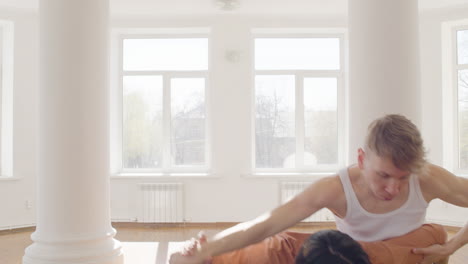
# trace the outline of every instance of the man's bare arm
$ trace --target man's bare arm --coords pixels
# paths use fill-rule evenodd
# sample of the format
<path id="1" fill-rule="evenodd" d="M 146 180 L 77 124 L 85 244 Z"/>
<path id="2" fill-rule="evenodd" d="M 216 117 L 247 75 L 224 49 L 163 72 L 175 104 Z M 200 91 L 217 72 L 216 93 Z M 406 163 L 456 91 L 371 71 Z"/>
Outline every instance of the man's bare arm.
<path id="1" fill-rule="evenodd" d="M 460 177 L 458 177 L 452 173 L 438 166 L 430 164 L 428 168 L 428 174 L 421 178 L 422 190 L 427 201 L 438 198 L 448 203 L 463 207 L 468 207 L 468 179 Z M 468 243 L 468 224 L 463 228 L 453 237 L 443 245 L 436 245 L 426 248 L 415 249 L 413 253 L 426 255 L 431 257 L 436 256 L 441 259 L 452 254 L 460 248 Z M 424 260 L 422 263 L 425 264 Z"/>
<path id="2" fill-rule="evenodd" d="M 468 222 L 459 232 L 443 245 L 436 244 L 425 248 L 419 248 L 413 249 L 413 253 L 418 254 L 424 255 L 424 259 L 420 264 L 444 263 L 446 262 L 437 262 L 445 260 L 460 248 L 467 244 L 468 244 Z"/>
<path id="3" fill-rule="evenodd" d="M 459 177 L 441 167 L 435 165 L 429 164 L 428 171 L 427 175 L 421 178 L 423 191 L 425 195 L 426 199 L 432 200 L 438 198 L 442 200 L 451 204 L 463 207 L 468 207 L 468 178 Z"/>
<path id="4" fill-rule="evenodd" d="M 338 177 L 334 176 L 322 179 L 316 182 L 290 201 L 269 212 L 262 215 L 250 221 L 240 224 L 216 234 L 210 241 L 202 245 L 199 251 L 192 256 L 193 261 L 186 257 L 173 255 L 170 264 L 185 263 L 200 263 L 204 260 L 217 255 L 245 247 L 252 244 L 259 242 L 268 237 L 286 229 L 294 225 L 322 208 L 327 206 L 329 202 L 334 200 L 340 190 L 336 189 Z"/>

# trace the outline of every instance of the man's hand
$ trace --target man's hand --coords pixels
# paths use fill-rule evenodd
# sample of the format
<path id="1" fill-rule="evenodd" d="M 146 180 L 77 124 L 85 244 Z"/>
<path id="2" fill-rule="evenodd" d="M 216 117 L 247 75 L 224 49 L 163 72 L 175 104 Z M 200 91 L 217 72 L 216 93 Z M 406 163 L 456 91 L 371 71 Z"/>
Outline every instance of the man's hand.
<path id="1" fill-rule="evenodd" d="M 443 262 L 439 262 L 447 259 L 449 255 L 450 257 L 451 252 L 447 249 L 446 245 L 435 244 L 425 248 L 416 248 L 411 251 L 415 254 L 423 255 L 423 260 L 417 264 L 426 264 L 441 263 L 445 263 Z"/>
<path id="2" fill-rule="evenodd" d="M 173 253 L 170 257 L 169 264 L 210 264 L 212 260 L 203 258 L 199 252 L 201 249 L 202 244 L 206 243 L 207 239 L 206 235 L 202 232 L 200 232 L 197 237 L 197 239 L 193 238 L 187 241 L 184 246 L 180 252 Z"/>

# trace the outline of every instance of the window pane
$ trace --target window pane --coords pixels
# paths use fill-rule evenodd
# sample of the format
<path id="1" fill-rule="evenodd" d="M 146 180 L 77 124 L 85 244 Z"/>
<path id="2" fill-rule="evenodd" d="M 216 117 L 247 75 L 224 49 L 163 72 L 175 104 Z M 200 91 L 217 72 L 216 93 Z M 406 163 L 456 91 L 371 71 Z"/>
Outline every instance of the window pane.
<path id="1" fill-rule="evenodd" d="M 458 100 L 461 101 L 468 101 L 468 70 L 459 70 L 458 73 Z"/>
<path id="2" fill-rule="evenodd" d="M 255 69 L 260 70 L 290 70 L 294 69 L 301 70 L 336 70 L 340 68 L 340 43 L 338 38 L 257 38 L 255 41 Z"/>
<path id="3" fill-rule="evenodd" d="M 458 114 L 459 118 L 458 123 L 459 121 L 459 168 L 462 169 L 468 169 L 468 102 L 459 102 L 458 106 L 459 108 Z"/>
<path id="4" fill-rule="evenodd" d="M 457 31 L 457 50 L 458 64 L 468 64 L 468 30 L 460 30 L 462 31 Z"/>
<path id="5" fill-rule="evenodd" d="M 123 69 L 126 71 L 173 70 L 208 70 L 208 40 L 205 38 L 189 38 L 187 39 L 125 39 L 123 42 Z"/>
<path id="6" fill-rule="evenodd" d="M 304 105 L 305 117 L 304 163 L 306 166 L 321 165 L 332 165 L 338 163 L 338 158 L 337 103 L 337 78 L 304 78 Z"/>
<path id="7" fill-rule="evenodd" d="M 205 161 L 205 78 L 178 78 L 171 80 L 171 112 L 172 118 L 171 141 L 173 163 L 176 165 L 204 165 Z"/>
<path id="8" fill-rule="evenodd" d="M 295 157 L 295 80 L 294 76 L 267 76 L 256 76 L 255 83 L 255 101 L 256 115 L 255 126 L 256 168 L 288 168 L 295 167 L 295 160 L 290 157 Z"/>
<path id="9" fill-rule="evenodd" d="M 123 79 L 123 168 L 154 168 L 161 167 L 162 163 L 162 100 L 163 96 L 162 91 L 162 76 L 125 76 Z"/>

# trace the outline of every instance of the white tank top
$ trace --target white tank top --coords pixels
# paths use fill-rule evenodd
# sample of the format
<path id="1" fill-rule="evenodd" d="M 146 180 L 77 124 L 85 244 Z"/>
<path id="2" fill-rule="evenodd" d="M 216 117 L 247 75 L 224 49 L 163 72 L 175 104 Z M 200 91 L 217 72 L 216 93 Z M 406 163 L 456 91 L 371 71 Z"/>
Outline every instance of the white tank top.
<path id="1" fill-rule="evenodd" d="M 406 234 L 418 228 L 424 223 L 425 219 L 426 211 L 428 204 L 425 200 L 421 192 L 418 178 L 414 175 L 410 175 L 409 188 L 409 193 L 407 201 L 399 208 L 390 212 L 381 214 L 370 213 L 363 208 L 359 202 L 352 186 L 349 176 L 347 167 L 339 172 L 339 176 L 343 186 L 347 203 L 346 217 L 340 218 L 335 215 L 335 219 L 338 230 L 339 230 L 349 235 L 356 240 L 368 242 L 384 240 L 390 238 Z"/>

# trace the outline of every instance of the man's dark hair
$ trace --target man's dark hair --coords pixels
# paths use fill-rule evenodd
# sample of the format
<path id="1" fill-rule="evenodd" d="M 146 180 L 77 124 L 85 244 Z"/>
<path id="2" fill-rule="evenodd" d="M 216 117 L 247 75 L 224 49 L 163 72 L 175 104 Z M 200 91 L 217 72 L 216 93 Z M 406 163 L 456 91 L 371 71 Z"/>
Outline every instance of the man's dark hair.
<path id="1" fill-rule="evenodd" d="M 322 230 L 313 234 L 305 241 L 296 257 L 296 264 L 371 264 L 368 256 L 359 243 L 353 239 L 348 235 L 336 230 Z"/>

